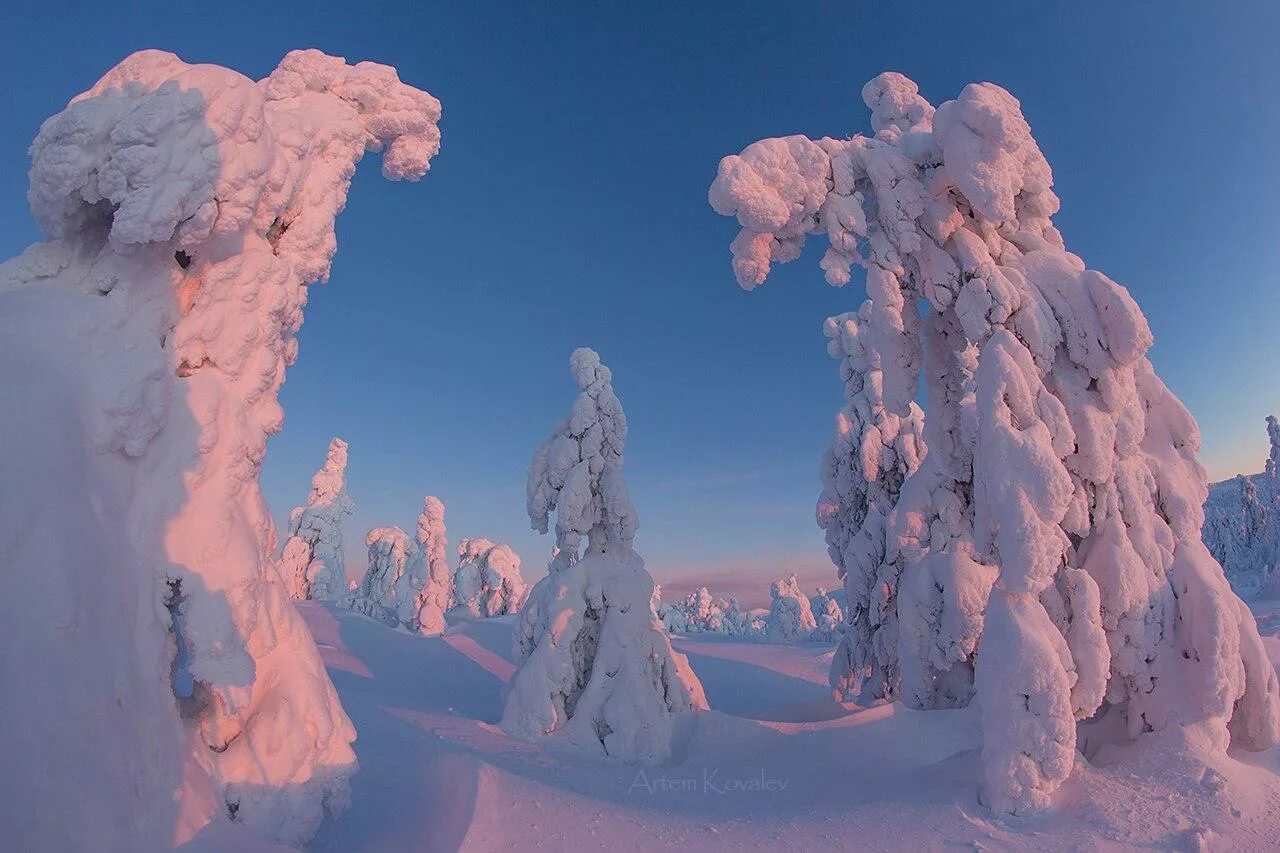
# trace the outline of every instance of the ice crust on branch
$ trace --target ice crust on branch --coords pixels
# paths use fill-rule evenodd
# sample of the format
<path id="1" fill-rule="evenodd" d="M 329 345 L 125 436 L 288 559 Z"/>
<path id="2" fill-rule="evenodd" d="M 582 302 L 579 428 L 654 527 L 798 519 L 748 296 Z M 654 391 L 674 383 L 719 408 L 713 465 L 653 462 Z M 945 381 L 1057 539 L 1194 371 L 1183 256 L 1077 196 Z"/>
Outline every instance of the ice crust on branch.
<path id="1" fill-rule="evenodd" d="M 313 50 L 292 52 L 260 83 L 214 65 L 189 65 L 167 52 L 134 53 L 42 126 L 31 148 L 29 205 L 47 239 L 0 267 L 0 355 L 6 387 L 30 402 L 21 413 L 1 412 L 6 478 L 0 537 L 15 565 L 42 565 L 39 582 L 13 577 L 4 619 L 23 645 L 4 657 L 2 709 L 9 733 L 0 744 L 17 785 L 5 786 L 4 836 L 18 848 L 162 849 L 225 817 L 270 838 L 299 845 L 312 835 L 324 812 L 346 802 L 355 734 L 273 561 L 277 536 L 257 483 L 267 440 L 283 423 L 277 392 L 293 359 L 308 285 L 326 278 L 335 249 L 334 225 L 358 162 L 367 150 L 382 150 L 384 176 L 418 180 L 439 148 L 440 105 L 431 95 L 401 83 L 392 68 L 367 62 L 353 65 Z M 195 691 L 176 701 L 170 673 L 179 646 Z M 23 423 L 61 424 L 40 435 Z M 34 754 L 30 744 L 54 744 L 53 754 Z M 70 491 L 50 476 L 81 484 Z M 56 607 L 46 591 L 63 590 Z"/>
<path id="2" fill-rule="evenodd" d="M 467 538 L 459 541 L 458 554 L 459 561 L 454 577 L 456 592 L 456 605 L 472 617 L 483 618 L 518 613 L 528 592 L 520 573 L 520 557 L 507 545 L 482 538 Z"/>
<path id="3" fill-rule="evenodd" d="M 811 234 L 828 238 L 821 266 L 830 285 L 845 285 L 855 264 L 865 269 L 868 300 L 859 312 L 827 323 L 846 380 L 846 411 L 824 466 L 819 518 L 848 591 L 850 617 L 831 675 L 836 692 L 900 697 L 913 707 L 948 707 L 979 698 L 984 717 L 985 799 L 995 811 L 1021 813 L 1044 807 L 1075 761 L 1075 723 L 1103 713 L 1125 719 L 1131 738 L 1172 726 L 1197 727 L 1208 735 L 1196 742 L 1267 749 L 1280 734 L 1276 678 L 1260 647 L 1256 626 L 1200 540 L 1207 481 L 1197 459 L 1200 434 L 1190 414 L 1157 378 L 1146 355 L 1153 336 L 1129 292 L 1067 251 L 1050 218 L 1059 209 L 1050 171 L 1015 98 L 994 83 L 973 84 L 934 111 L 909 79 L 890 71 L 863 88 L 875 136 L 812 140 L 799 136 L 762 140 L 722 160 L 708 196 L 712 207 L 742 225 L 731 246 L 737 282 L 748 291 L 764 282 L 772 263 L 794 260 Z M 923 421 L 924 453 L 914 404 L 922 381 L 929 409 Z M 885 515 L 883 537 L 860 513 Z"/>
<path id="4" fill-rule="evenodd" d="M 347 583 L 342 536 L 342 520 L 354 511 L 354 502 L 346 490 L 345 477 L 349 446 L 341 438 L 334 438 L 330 443 L 325 463 L 313 478 L 311 491 L 305 506 L 297 507 L 290 513 L 288 539 L 277 567 L 293 598 L 301 600 L 339 600 L 347 593 Z"/>
<path id="5" fill-rule="evenodd" d="M 638 523 L 621 472 L 628 423 L 611 384 L 612 374 L 594 351 L 580 347 L 570 357 L 570 368 L 580 392 L 569 416 L 534 453 L 528 477 L 528 513 L 534 529 L 546 534 L 554 511 L 556 544 L 548 575 L 534 586 L 520 615 L 515 634 L 515 652 L 520 665 L 508 685 L 502 727 L 514 736 L 531 739 L 549 736 L 586 752 L 631 762 L 658 763 L 669 758 L 680 715 L 707 707 L 703 690 L 684 656 L 674 651 L 652 608 L 654 584 L 632 544 Z"/>

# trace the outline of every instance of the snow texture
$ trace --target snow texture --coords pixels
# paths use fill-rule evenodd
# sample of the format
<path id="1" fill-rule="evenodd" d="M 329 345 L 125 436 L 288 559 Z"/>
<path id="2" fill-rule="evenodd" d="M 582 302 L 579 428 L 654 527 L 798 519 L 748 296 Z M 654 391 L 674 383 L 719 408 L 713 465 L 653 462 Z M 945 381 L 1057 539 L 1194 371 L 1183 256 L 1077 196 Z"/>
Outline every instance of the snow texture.
<path id="1" fill-rule="evenodd" d="M 461 539 L 458 546 L 459 561 L 454 577 L 456 592 L 456 605 L 472 617 L 483 618 L 518 613 L 528 592 L 520 573 L 520 557 L 509 546 L 482 538 Z"/>
<path id="2" fill-rule="evenodd" d="M 326 277 L 336 248 L 333 224 L 364 151 L 384 149 L 383 174 L 392 179 L 420 179 L 438 148 L 440 105 L 432 96 L 401 83 L 392 68 L 305 51 L 293 52 L 262 82 L 214 65 L 188 65 L 169 52 L 143 51 L 129 57 L 42 126 L 31 148 L 29 205 L 46 239 L 0 267 L 0 361 L 3 387 L 25 404 L 0 408 L 4 478 L 0 542 L 8 566 L 41 566 L 40 572 L 8 572 L 3 618 L 9 640 L 0 668 L 5 762 L 3 835 L 13 849 L 161 849 L 230 823 L 294 845 L 312 836 L 325 810 L 344 806 L 354 762 L 352 728 L 273 561 L 277 535 L 258 485 L 267 440 L 283 423 L 277 393 L 294 358 L 308 285 Z"/>
<path id="3" fill-rule="evenodd" d="M 347 583 L 342 536 L 342 520 L 354 511 L 354 503 L 346 489 L 345 476 L 348 454 L 348 444 L 336 436 L 330 443 L 325 464 L 313 477 L 311 491 L 305 506 L 294 508 L 289 517 L 289 537 L 278 565 L 278 571 L 293 598 L 299 600 L 338 600 L 346 593 Z"/>
<path id="4" fill-rule="evenodd" d="M 515 652 L 520 665 L 508 684 L 501 728 L 525 740 L 551 736 L 588 753 L 632 762 L 659 763 L 671 757 L 678 719 L 687 712 L 707 709 L 704 691 L 684 656 L 674 651 L 653 610 L 654 583 L 631 544 L 638 524 L 621 471 L 628 422 L 611 385 L 612 375 L 594 351 L 580 347 L 570 357 L 570 368 L 580 392 L 573 404 L 570 417 L 534 453 L 528 480 L 528 512 L 533 528 L 545 534 L 555 512 L 556 545 L 548 574 L 531 590 L 515 630 Z"/>
<path id="5" fill-rule="evenodd" d="M 735 274 L 745 290 L 762 285 L 773 263 L 796 259 L 809 235 L 825 235 L 829 245 L 820 265 L 831 285 L 847 284 L 854 264 L 865 269 L 868 298 L 850 332 L 859 345 L 834 349 L 872 392 L 846 392 L 846 401 L 879 405 L 901 420 L 878 467 L 906 475 L 896 494 L 886 488 L 885 570 L 840 554 L 855 524 L 858 486 L 877 470 L 870 463 L 844 476 L 850 500 L 824 495 L 818 512 L 849 590 L 850 646 L 865 640 L 862 613 L 886 600 L 880 631 L 890 630 L 896 605 L 899 684 L 906 705 L 929 708 L 967 704 L 976 693 L 984 715 L 984 798 L 996 812 L 1023 813 L 1043 808 L 1074 763 L 1076 722 L 1113 710 L 1126 721 L 1129 738 L 1180 727 L 1202 730 L 1193 743 L 1267 749 L 1280 735 L 1280 699 L 1255 626 L 1200 539 L 1207 480 L 1198 462 L 1199 434 L 1193 418 L 1156 376 L 1146 354 L 1153 337 L 1129 291 L 1067 252 L 1051 218 L 1059 206 L 1050 171 L 1015 98 L 994 83 L 973 84 L 935 110 L 908 79 L 890 71 L 863 88 L 875 136 L 813 140 L 798 136 L 762 140 L 721 161 L 708 201 L 742 226 L 731 246 Z M 833 665 L 833 686 L 847 694 L 865 680 L 886 684 L 873 690 L 891 697 L 893 673 L 874 673 L 890 656 L 844 648 Z M 921 391 L 929 406 L 923 426 L 927 452 L 915 467 L 897 443 L 917 417 L 912 404 Z M 824 467 L 824 488 L 840 480 L 839 463 L 853 454 L 838 446 Z M 877 578 L 849 584 L 850 565 Z M 869 587 L 878 597 L 869 605 L 859 599 Z"/>
<path id="6" fill-rule="evenodd" d="M 818 625 L 812 613 L 810 599 L 801 591 L 795 573 L 788 577 L 774 582 L 771 586 L 771 606 L 766 627 L 766 637 L 770 642 L 781 643 L 792 643 L 809 639 Z"/>

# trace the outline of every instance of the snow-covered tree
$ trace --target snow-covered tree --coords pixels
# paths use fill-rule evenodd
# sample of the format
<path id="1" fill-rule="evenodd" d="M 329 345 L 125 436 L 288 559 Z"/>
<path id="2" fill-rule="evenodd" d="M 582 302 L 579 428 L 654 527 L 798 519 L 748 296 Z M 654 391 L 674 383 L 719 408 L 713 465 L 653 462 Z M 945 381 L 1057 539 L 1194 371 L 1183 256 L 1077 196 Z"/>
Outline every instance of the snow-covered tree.
<path id="1" fill-rule="evenodd" d="M 808 640 L 817 626 L 809 599 L 801 590 L 794 573 L 787 577 L 774 582 L 771 586 L 771 605 L 766 630 L 766 637 L 771 643 L 792 643 Z"/>
<path id="2" fill-rule="evenodd" d="M 659 762 L 669 757 L 676 721 L 684 713 L 707 708 L 702 688 L 684 656 L 676 652 L 650 608 L 654 584 L 632 544 L 638 522 L 621 472 L 628 422 L 611 385 L 611 374 L 594 351 L 580 347 L 570 356 L 570 368 L 580 391 L 569 416 L 534 453 L 528 479 L 528 513 L 534 528 L 545 535 L 554 511 L 556 544 L 548 575 L 535 585 L 520 615 L 515 636 L 519 667 L 509 683 L 502 723 L 507 733 L 526 738 L 552 736 L 585 751 L 630 761 Z"/>
<path id="3" fill-rule="evenodd" d="M 1265 468 L 1266 475 L 1274 482 L 1280 475 L 1280 423 L 1274 415 L 1268 415 L 1266 420 L 1269 443 L 1269 456 Z"/>
<path id="4" fill-rule="evenodd" d="M 1104 713 L 1124 720 L 1130 737 L 1177 726 L 1200 728 L 1214 747 L 1268 748 L 1280 737 L 1277 684 L 1250 613 L 1234 595 L 1200 537 L 1207 480 L 1196 458 L 1200 438 L 1194 420 L 1156 375 L 1145 354 L 1153 339 L 1144 317 L 1126 290 L 1067 251 L 1050 218 L 1058 209 L 1051 172 L 1013 96 L 993 83 L 974 84 L 935 110 L 905 76 L 886 72 L 863 88 L 875 136 L 813 140 L 800 136 L 762 140 L 722 160 L 708 200 L 743 227 L 731 247 L 737 281 L 748 290 L 762 284 L 772 263 L 796 259 L 809 234 L 825 235 L 830 245 L 821 263 L 830 285 L 845 285 L 855 263 L 866 270 L 868 300 L 855 323 L 863 385 L 900 424 L 861 476 L 887 468 L 906 477 L 887 511 L 886 557 L 895 577 L 899 686 L 903 701 L 917 708 L 960 705 L 981 696 L 986 801 L 995 811 L 1020 813 L 1045 807 L 1075 761 L 1076 723 Z M 912 472 L 899 443 L 923 378 L 927 453 Z M 859 584 L 848 587 L 855 639 L 861 639 Z M 852 667 L 872 666 L 871 654 L 850 654 Z"/>
<path id="5" fill-rule="evenodd" d="M 1267 423 L 1270 453 L 1264 474 L 1242 475 L 1211 486 L 1206 504 L 1203 531 L 1204 543 L 1221 566 L 1234 589 L 1241 595 L 1253 596 L 1269 589 L 1280 561 L 1280 486 L 1274 473 L 1274 461 L 1280 450 L 1280 430 L 1274 416 L 1268 416 Z"/>
<path id="6" fill-rule="evenodd" d="M 305 506 L 295 507 L 289 518 L 289 537 L 278 565 L 279 572 L 293 598 L 301 600 L 338 600 L 346 593 L 347 585 L 342 537 L 342 520 L 354 511 L 354 503 L 346 490 L 345 476 L 348 454 L 348 443 L 336 437 L 331 440 L 324 466 L 313 477 L 311 491 Z"/>
<path id="7" fill-rule="evenodd" d="M 0 406 L 4 479 L 23 503 L 0 510 L 0 547 L 7 565 L 40 567 L 40 571 L 6 573 L 6 653 L 0 657 L 0 748 L 9 775 L 23 784 L 6 787 L 3 834 L 12 849 L 164 849 L 227 817 L 250 830 L 296 845 L 311 836 L 327 807 L 343 806 L 354 767 L 353 732 L 310 636 L 275 568 L 276 531 L 258 485 L 267 440 L 283 423 L 278 391 L 294 359 L 308 285 L 326 278 L 336 247 L 334 225 L 358 162 L 367 150 L 382 150 L 386 178 L 417 180 L 438 148 L 440 103 L 374 62 L 354 65 L 312 50 L 293 52 L 262 82 L 214 65 L 188 65 L 169 52 L 134 53 L 42 126 L 32 146 L 29 203 L 46 239 L 0 267 L 0 355 L 6 393 L 22 407 Z M 193 693 L 177 702 L 170 673 L 179 647 Z"/>
<path id="8" fill-rule="evenodd" d="M 520 573 L 520 557 L 509 546 L 482 538 L 461 539 L 458 548 L 459 561 L 454 577 L 456 593 L 456 605 L 471 616 L 483 618 L 518 613 L 528 592 Z"/>
<path id="9" fill-rule="evenodd" d="M 452 573 L 448 564 L 444 505 L 437 497 L 427 496 L 417 522 L 417 546 L 414 557 L 415 565 L 409 574 L 422 578 L 423 582 L 412 604 L 412 615 L 407 627 L 425 636 L 436 636 L 443 633 L 446 627 L 445 614 L 452 605 L 454 591 Z"/>
<path id="10" fill-rule="evenodd" d="M 417 610 L 414 605 L 419 601 L 419 594 L 425 583 L 425 568 L 417 558 L 417 548 L 415 543 L 403 529 L 393 526 L 370 529 L 366 537 L 368 552 L 368 567 L 360 584 L 350 597 L 349 604 L 351 609 L 394 627 L 403 625 L 408 628 L 417 624 Z M 420 571 L 417 575 L 413 570 L 416 563 Z"/>
<path id="11" fill-rule="evenodd" d="M 727 601 L 713 596 L 707 587 L 703 586 L 696 589 L 684 598 L 670 603 L 659 602 L 657 614 L 668 633 L 688 634 L 701 633 L 713 633 L 725 635 L 736 635 L 742 632 L 742 615 L 736 598 Z"/>
<path id="12" fill-rule="evenodd" d="M 814 607 L 815 620 L 817 625 L 812 635 L 812 640 L 820 642 L 840 642 L 843 637 L 842 630 L 844 623 L 844 615 L 838 601 L 833 597 L 822 596 L 820 607 Z"/>

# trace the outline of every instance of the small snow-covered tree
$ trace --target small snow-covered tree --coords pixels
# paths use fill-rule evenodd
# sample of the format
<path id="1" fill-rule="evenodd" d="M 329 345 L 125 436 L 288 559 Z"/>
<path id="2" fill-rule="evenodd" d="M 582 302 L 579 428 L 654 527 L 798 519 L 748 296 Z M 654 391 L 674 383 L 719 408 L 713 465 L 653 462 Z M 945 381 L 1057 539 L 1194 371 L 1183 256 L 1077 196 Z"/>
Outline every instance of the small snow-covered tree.
<path id="1" fill-rule="evenodd" d="M 338 600 L 346 593 L 347 584 L 342 537 L 342 520 L 354 511 L 354 503 L 346 490 L 345 476 L 348 454 L 348 444 L 336 436 L 330 443 L 325 463 L 313 478 L 311 490 L 305 506 L 296 507 L 290 514 L 287 542 L 277 567 L 293 598 L 301 600 Z"/>
<path id="2" fill-rule="evenodd" d="M 313 50 L 292 52 L 261 82 L 211 64 L 190 65 L 160 50 L 134 53 L 43 125 L 31 147 L 29 205 L 46 239 L 0 267 L 0 357 L 5 391 L 24 405 L 0 407 L 4 481 L 23 500 L 2 502 L 0 544 L 6 566 L 41 566 L 40 572 L 8 572 L 1 620 L 8 630 L 0 667 L 0 748 L 9 778 L 0 833 L 13 849 L 166 849 L 229 817 L 251 831 L 297 846 L 313 834 L 326 810 L 346 803 L 355 736 L 310 635 L 275 568 L 276 532 L 258 484 L 268 439 L 283 423 L 278 391 L 298 353 L 297 338 L 309 285 L 327 278 L 336 247 L 334 224 L 365 151 L 383 151 L 382 172 L 388 179 L 419 179 L 439 146 L 440 102 L 376 63 L 355 64 Z M 180 647 L 193 686 L 189 697 L 176 697 L 170 670 Z"/>
<path id="3" fill-rule="evenodd" d="M 1265 469 L 1265 473 L 1273 482 L 1280 478 L 1280 423 L 1274 415 L 1268 415 L 1266 420 L 1269 443 L 1269 454 Z"/>
<path id="4" fill-rule="evenodd" d="M 412 571 L 417 556 L 415 543 L 402 528 L 392 526 L 371 529 L 365 537 L 369 555 L 368 567 L 361 583 L 351 595 L 350 608 L 393 627 L 401 625 L 410 626 L 416 622 L 415 604 L 425 579 Z"/>
<path id="5" fill-rule="evenodd" d="M 707 708 L 702 688 L 684 656 L 676 652 L 650 608 L 654 584 L 632 544 L 638 522 L 621 472 L 628 421 L 611 385 L 611 373 L 594 351 L 580 347 L 570 357 L 570 368 L 580 391 L 569 416 L 535 452 L 528 477 L 528 514 L 535 529 L 545 534 L 554 511 L 556 544 L 548 574 L 531 591 L 516 628 L 516 652 L 520 665 L 508 685 L 502 728 L 524 739 L 553 736 L 587 752 L 630 761 L 657 763 L 669 758 L 675 725 L 681 714 Z"/>
<path id="6" fill-rule="evenodd" d="M 520 573 L 520 557 L 509 546 L 482 538 L 461 539 L 458 548 L 459 563 L 454 576 L 457 606 L 473 617 L 483 618 L 518 613 L 528 592 Z"/>
<path id="7" fill-rule="evenodd" d="M 840 642 L 843 636 L 844 614 L 837 600 L 832 597 L 822 597 L 821 609 L 815 609 L 815 618 L 817 625 L 812 636 L 815 641 L 824 642 Z"/>
<path id="8" fill-rule="evenodd" d="M 771 586 L 771 606 L 766 629 L 766 637 L 771 643 L 793 643 L 809 639 L 817 625 L 812 612 L 809 598 L 801 591 L 795 573 L 787 577 L 774 582 Z"/>
<path id="9" fill-rule="evenodd" d="M 901 424 L 860 472 L 863 479 L 884 468 L 906 477 L 886 498 L 885 575 L 898 583 L 881 626 L 897 618 L 898 686 L 904 702 L 917 708 L 962 705 L 981 696 L 985 800 L 995 811 L 1018 813 L 1042 809 L 1073 767 L 1076 723 L 1102 713 L 1124 720 L 1131 737 L 1178 726 L 1199 728 L 1204 744 L 1264 749 L 1280 740 L 1280 696 L 1254 622 L 1200 539 L 1207 480 L 1196 458 L 1200 438 L 1193 418 L 1157 377 L 1146 355 L 1153 337 L 1130 293 L 1068 252 L 1050 218 L 1059 209 L 1049 168 L 1013 96 L 993 83 L 974 84 L 935 110 L 905 76 L 886 72 L 863 88 L 875 136 L 813 140 L 800 136 L 762 140 L 721 161 L 708 201 L 743 227 L 731 246 L 736 279 L 748 291 L 764 282 L 772 263 L 796 259 L 808 235 L 825 235 L 830 245 L 820 264 L 830 285 L 846 285 L 853 264 L 865 268 L 868 300 L 855 325 L 861 352 L 848 363 L 887 412 L 910 424 L 923 377 L 927 453 L 913 471 L 900 448 Z M 852 635 L 861 642 L 862 584 L 849 585 L 846 561 Z M 869 677 L 875 650 L 848 654 L 853 679 Z M 824 495 L 819 517 L 839 518 L 841 503 Z"/>
<path id="10" fill-rule="evenodd" d="M 407 628 L 427 636 L 436 636 L 443 633 L 446 627 L 445 614 L 452 605 L 454 590 L 452 573 L 448 564 L 444 505 L 437 497 L 427 496 L 417 524 L 417 548 L 414 556 L 415 566 L 410 572 L 423 580 L 411 607 L 412 615 Z"/>
<path id="11" fill-rule="evenodd" d="M 725 635 L 739 634 L 742 628 L 741 614 L 735 598 L 730 601 L 715 598 L 706 586 L 698 588 L 682 599 L 667 604 L 659 603 L 658 616 L 669 633 L 691 634 L 698 633 L 713 633 Z"/>

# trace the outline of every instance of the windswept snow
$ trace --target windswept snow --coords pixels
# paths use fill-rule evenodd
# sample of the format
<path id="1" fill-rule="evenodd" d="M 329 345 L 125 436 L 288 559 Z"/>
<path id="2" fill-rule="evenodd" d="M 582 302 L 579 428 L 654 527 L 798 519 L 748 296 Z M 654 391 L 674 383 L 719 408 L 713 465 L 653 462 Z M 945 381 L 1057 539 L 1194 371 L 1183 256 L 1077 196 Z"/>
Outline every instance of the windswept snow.
<path id="1" fill-rule="evenodd" d="M 345 806 L 355 733 L 273 563 L 277 535 L 257 484 L 268 437 L 282 427 L 278 390 L 294 359 L 308 285 L 326 278 L 336 248 L 334 225 L 358 162 L 367 150 L 382 150 L 386 178 L 417 180 L 439 147 L 439 101 L 399 81 L 393 69 L 369 62 L 353 65 L 313 50 L 293 52 L 262 82 L 214 65 L 188 65 L 169 52 L 134 53 L 42 126 L 31 148 L 29 205 L 46 238 L 0 268 L 0 382 L 23 406 L 0 408 L 4 479 L 0 543 L 7 567 L 3 612 L 7 641 L 0 667 L 5 841 L 13 849 L 160 849 L 203 832 L 224 832 L 229 818 L 261 835 L 293 843 L 307 840 L 327 809 Z"/>
<path id="2" fill-rule="evenodd" d="M 1139 748 L 1151 748 L 1174 731 L 1195 730 L 1188 753 L 1207 765 L 1224 758 L 1226 745 L 1265 750 L 1280 740 L 1280 694 L 1253 623 L 1200 538 L 1207 487 L 1194 419 L 1157 377 L 1145 354 L 1153 341 L 1146 320 L 1126 289 L 1066 251 L 1051 218 L 1059 206 L 1050 170 L 1013 95 L 991 83 L 973 84 L 935 110 L 907 77 L 889 71 L 862 89 L 875 136 L 813 140 L 800 136 L 762 140 L 722 160 L 708 196 L 712 207 L 742 226 L 730 247 L 738 283 L 747 291 L 763 284 L 772 264 L 796 259 L 809 235 L 826 236 L 828 248 L 820 263 L 829 285 L 844 286 L 855 264 L 866 269 L 867 300 L 857 314 L 828 320 L 827 334 L 846 381 L 846 405 L 824 467 L 819 519 L 848 592 L 850 621 L 830 678 L 838 694 L 901 697 L 912 708 L 963 707 L 977 694 L 983 711 L 985 799 L 995 812 L 1021 814 L 1045 809 L 1075 763 L 1077 721 L 1116 719 Z M 915 428 L 921 383 L 926 401 L 923 460 Z M 861 517 L 885 513 L 887 529 Z"/>

